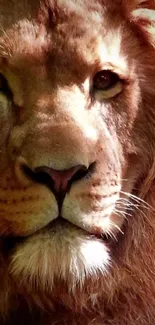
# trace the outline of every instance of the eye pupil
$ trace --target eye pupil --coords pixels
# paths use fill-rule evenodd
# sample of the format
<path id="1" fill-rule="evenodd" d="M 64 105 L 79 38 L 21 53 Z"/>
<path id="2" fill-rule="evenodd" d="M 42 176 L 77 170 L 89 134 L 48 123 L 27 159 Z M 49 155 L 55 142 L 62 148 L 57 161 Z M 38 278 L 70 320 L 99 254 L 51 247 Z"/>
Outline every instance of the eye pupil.
<path id="1" fill-rule="evenodd" d="M 119 78 L 117 74 L 109 70 L 102 70 L 95 74 L 93 81 L 93 85 L 94 89 L 101 90 L 107 90 L 113 87 L 119 80 Z"/>

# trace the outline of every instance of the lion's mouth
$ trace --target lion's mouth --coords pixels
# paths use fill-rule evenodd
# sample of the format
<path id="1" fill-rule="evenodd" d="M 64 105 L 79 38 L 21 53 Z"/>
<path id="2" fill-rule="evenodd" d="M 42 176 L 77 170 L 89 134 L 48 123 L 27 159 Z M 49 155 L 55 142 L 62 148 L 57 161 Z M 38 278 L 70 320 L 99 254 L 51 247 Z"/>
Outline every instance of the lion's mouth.
<path id="1" fill-rule="evenodd" d="M 58 206 L 58 216 L 54 220 L 50 221 L 47 225 L 32 233 L 27 235 L 22 236 L 18 235 L 18 236 L 15 235 L 7 236 L 3 238 L 5 242 L 5 246 L 8 250 L 12 249 L 17 245 L 25 241 L 29 238 L 33 236 L 41 233 L 48 230 L 51 234 L 54 233 L 59 232 L 61 237 L 61 233 L 63 233 L 63 228 L 72 228 L 77 229 L 77 231 L 85 233 L 85 235 L 90 237 L 95 238 L 109 244 L 113 240 L 108 234 L 103 232 L 102 230 L 97 227 L 94 229 L 86 229 L 78 225 L 73 223 L 62 216 L 62 208 L 63 202 L 65 198 L 66 193 L 69 192 L 71 186 L 74 181 L 79 181 L 85 177 L 91 177 L 91 175 L 94 171 L 95 167 L 95 162 L 86 170 L 84 169 L 79 171 L 71 180 L 68 185 L 67 191 L 61 191 L 57 194 L 54 190 L 52 180 L 47 173 L 39 172 L 40 173 L 35 173 L 30 169 L 26 166 L 23 166 L 24 173 L 36 183 L 39 183 L 45 185 L 52 191 L 56 198 Z"/>
<path id="2" fill-rule="evenodd" d="M 66 189 L 64 190 L 60 188 L 60 190 L 56 191 L 54 186 L 54 182 L 52 178 L 49 174 L 49 173 L 43 171 L 39 169 L 38 170 L 37 172 L 32 171 L 30 168 L 24 165 L 22 167 L 25 174 L 35 182 L 41 184 L 45 185 L 51 191 L 52 191 L 56 199 L 59 213 L 57 218 L 53 220 L 47 225 L 46 224 L 45 229 L 52 229 L 52 230 L 56 229 L 56 226 L 60 228 L 61 227 L 63 228 L 64 225 L 73 226 L 84 231 L 88 234 L 92 236 L 95 236 L 100 239 L 108 241 L 107 240 L 108 236 L 98 231 L 90 231 L 86 229 L 81 228 L 69 221 L 62 217 L 62 210 L 63 202 L 67 193 L 70 191 L 72 184 L 82 179 L 91 177 L 91 176 L 94 172 L 96 165 L 95 161 L 94 163 L 90 164 L 89 168 L 85 168 L 85 167 L 79 169 L 71 178 L 68 182 Z M 44 230 L 44 228 L 40 230 Z"/>
<path id="3" fill-rule="evenodd" d="M 100 240 L 106 244 L 108 244 L 110 245 L 112 241 L 112 239 L 109 235 L 95 232 L 90 232 L 83 229 L 73 224 L 67 220 L 59 216 L 44 227 L 34 233 L 30 235 L 24 236 L 4 236 L 2 240 L 4 244 L 5 252 L 9 252 L 8 253 L 14 249 L 14 248 L 20 244 L 21 244 L 33 236 L 45 232 L 49 231 L 50 233 L 54 235 L 57 232 L 59 232 L 60 237 L 62 237 L 64 228 L 68 228 L 69 229 L 71 227 L 77 229 L 77 231 L 83 232 L 88 237 L 95 238 L 98 240 Z"/>

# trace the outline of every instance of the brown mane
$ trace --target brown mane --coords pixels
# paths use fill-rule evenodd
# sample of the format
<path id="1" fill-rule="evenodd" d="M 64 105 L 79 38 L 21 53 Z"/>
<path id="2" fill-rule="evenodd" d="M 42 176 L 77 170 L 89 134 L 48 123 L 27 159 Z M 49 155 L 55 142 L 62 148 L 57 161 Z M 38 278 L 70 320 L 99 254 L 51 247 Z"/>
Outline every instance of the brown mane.
<path id="1" fill-rule="evenodd" d="M 112 1 L 97 1 L 110 11 L 109 20 L 116 11 L 118 15 L 118 19 L 123 18 L 131 29 L 130 41 L 134 35 L 141 51 L 138 61 L 143 95 L 141 99 L 142 107 L 145 119 L 141 120 L 141 112 L 138 116 L 138 125 L 142 125 L 138 141 L 141 152 L 145 153 L 145 161 L 141 162 L 142 173 L 138 170 L 138 176 L 132 194 L 134 209 L 130 211 L 122 227 L 122 231 L 118 236 L 118 242 L 111 242 L 112 256 L 112 262 L 105 276 L 99 270 L 96 277 L 91 274 L 85 278 L 83 286 L 78 283 L 70 290 L 63 279 L 56 278 L 54 289 L 50 292 L 48 286 L 43 289 L 35 281 L 28 285 L 31 274 L 28 274 L 27 279 L 22 281 L 16 278 L 10 266 L 10 248 L 4 234 L 10 231 L 12 225 L 9 220 L 4 221 L 0 219 L 0 230 L 1 234 L 0 245 L 0 324 L 5 325 L 28 325 L 90 325 L 153 325 L 155 321 L 155 198 L 155 186 L 154 182 L 155 172 L 155 113 L 154 109 L 155 93 L 155 1 L 130 1 L 126 0 Z M 5 13 L 5 3 L 1 0 L 3 9 L 1 14 L 0 8 L 0 17 L 2 16 L 4 32 L 8 27 L 4 17 L 7 13 L 7 8 Z M 47 24 L 45 12 L 40 11 L 39 18 L 41 24 Z M 0 52 L 1 57 L 6 59 L 5 54 Z M 36 10 L 34 3 L 34 8 L 28 9 L 32 12 Z M 14 12 L 16 22 L 18 18 Z"/>

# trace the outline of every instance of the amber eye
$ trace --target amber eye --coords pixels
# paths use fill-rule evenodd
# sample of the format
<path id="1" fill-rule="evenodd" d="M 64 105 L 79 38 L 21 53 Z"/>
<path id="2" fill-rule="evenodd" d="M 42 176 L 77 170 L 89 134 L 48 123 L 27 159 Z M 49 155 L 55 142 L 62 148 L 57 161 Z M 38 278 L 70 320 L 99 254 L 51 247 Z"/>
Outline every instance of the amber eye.
<path id="1" fill-rule="evenodd" d="M 97 72 L 93 79 L 93 88 L 96 90 L 109 90 L 116 85 L 119 81 L 120 80 L 118 75 L 115 73 L 109 70 L 104 70 Z"/>

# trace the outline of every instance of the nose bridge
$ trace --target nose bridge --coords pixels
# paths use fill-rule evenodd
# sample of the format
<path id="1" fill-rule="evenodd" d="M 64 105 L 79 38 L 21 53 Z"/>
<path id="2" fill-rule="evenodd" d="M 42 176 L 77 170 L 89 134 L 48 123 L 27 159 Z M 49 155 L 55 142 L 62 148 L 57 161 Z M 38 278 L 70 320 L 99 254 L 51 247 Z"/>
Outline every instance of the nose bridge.
<path id="1" fill-rule="evenodd" d="M 87 148 L 85 142 L 84 135 L 80 127 L 69 121 L 56 120 L 49 119 L 47 123 L 42 124 L 38 125 L 35 131 L 29 134 L 26 140 L 22 151 L 23 151 L 24 156 L 27 155 L 29 156 L 29 162 L 31 159 L 31 167 L 35 168 L 38 164 L 41 166 L 48 166 L 54 169 L 64 169 L 69 168 L 75 165 L 82 164 L 88 166 Z"/>
<path id="2" fill-rule="evenodd" d="M 43 133 L 47 133 L 51 130 L 55 129 L 56 130 L 65 129 L 66 125 L 68 128 L 68 135 L 71 128 L 71 133 L 76 129 L 82 130 L 84 127 L 84 120 L 86 120 L 85 111 L 84 109 L 85 105 L 85 101 L 80 91 L 79 92 L 76 87 L 75 89 L 57 89 L 48 94 L 49 93 L 41 94 L 35 99 L 35 103 L 33 103 L 33 108 L 31 113 L 31 122 L 35 125 L 31 127 L 36 130 L 36 133 L 40 133 L 41 129 Z"/>
<path id="3" fill-rule="evenodd" d="M 80 105 L 78 105 L 76 101 L 73 101 L 74 97 L 73 92 L 65 91 L 61 91 L 61 95 L 57 94 L 58 93 L 54 94 L 48 98 L 46 104 L 45 101 L 47 99 L 39 99 L 39 105 L 38 109 L 34 113 L 32 119 L 32 123 L 31 127 L 33 133 L 35 129 L 36 136 L 38 139 L 42 139 L 46 138 L 47 142 L 51 142 L 53 146 L 53 150 L 55 146 L 58 151 L 62 144 L 64 149 L 73 142 L 75 145 L 79 143 L 79 139 L 84 136 L 85 128 L 85 124 L 86 120 L 84 116 L 84 107 L 80 111 Z"/>
<path id="4" fill-rule="evenodd" d="M 26 132 L 21 149 L 21 154 L 28 162 L 30 168 L 35 168 L 41 166 L 47 166 L 54 169 L 59 170 L 67 169 L 73 166 L 82 165 L 88 167 L 90 162 L 94 143 L 96 140 L 96 134 L 94 138 L 94 129 L 89 123 L 87 114 L 85 114 L 84 105 L 81 100 L 81 106 L 75 99 L 74 94 L 62 92 L 57 96 L 50 96 L 47 98 L 43 97 L 38 100 L 35 109 L 32 111 L 31 116 L 26 123 L 27 127 L 25 127 Z"/>
<path id="5" fill-rule="evenodd" d="M 74 86 L 66 89 L 61 89 L 54 90 L 52 94 L 45 96 L 40 96 L 37 102 L 37 108 L 35 114 L 37 118 L 36 126 L 39 132 L 42 127 L 43 132 L 47 133 L 51 131 L 54 139 L 54 134 L 58 135 L 61 131 L 64 137 L 63 140 L 66 138 L 73 137 L 77 138 L 77 132 L 79 136 L 85 133 L 88 135 L 86 129 L 90 128 L 87 126 L 90 124 L 88 111 L 84 108 L 86 104 L 84 95 L 81 92 L 77 87 Z"/>

